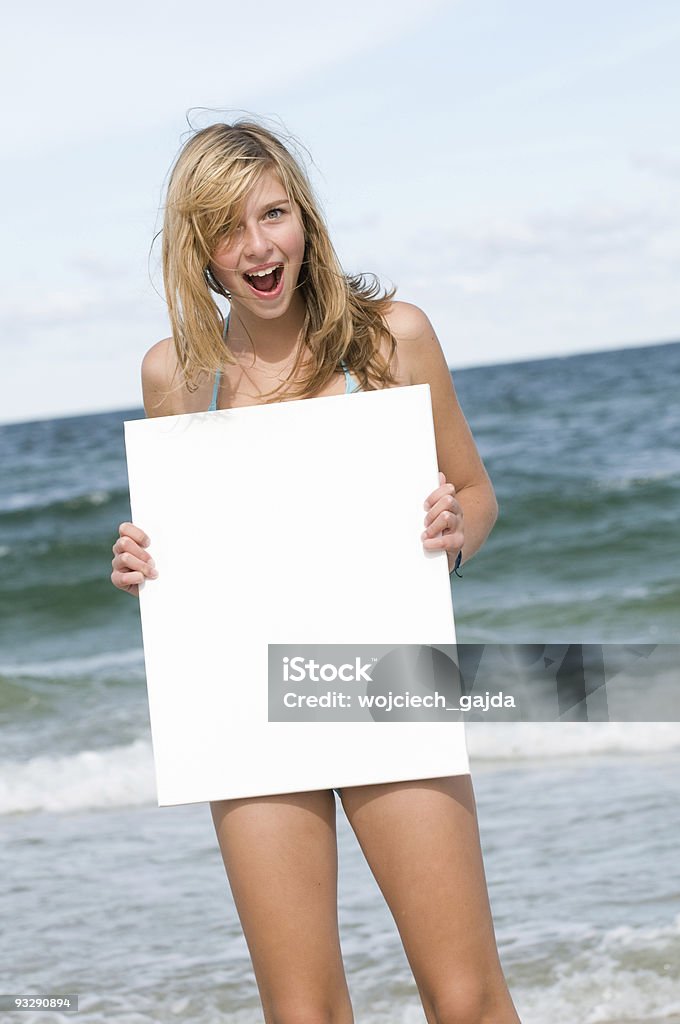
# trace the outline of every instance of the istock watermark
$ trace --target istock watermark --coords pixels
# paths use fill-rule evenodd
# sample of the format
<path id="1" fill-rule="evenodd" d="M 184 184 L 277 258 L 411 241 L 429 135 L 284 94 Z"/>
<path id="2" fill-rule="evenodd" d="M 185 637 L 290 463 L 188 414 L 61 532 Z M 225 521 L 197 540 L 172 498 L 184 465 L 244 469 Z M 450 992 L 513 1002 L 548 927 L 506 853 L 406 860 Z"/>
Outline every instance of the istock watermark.
<path id="1" fill-rule="evenodd" d="M 448 645 L 337 645 L 273 644 L 268 646 L 268 721 L 354 722 L 455 721 L 680 721 L 680 645 L 511 644 L 495 645 L 452 644 Z"/>

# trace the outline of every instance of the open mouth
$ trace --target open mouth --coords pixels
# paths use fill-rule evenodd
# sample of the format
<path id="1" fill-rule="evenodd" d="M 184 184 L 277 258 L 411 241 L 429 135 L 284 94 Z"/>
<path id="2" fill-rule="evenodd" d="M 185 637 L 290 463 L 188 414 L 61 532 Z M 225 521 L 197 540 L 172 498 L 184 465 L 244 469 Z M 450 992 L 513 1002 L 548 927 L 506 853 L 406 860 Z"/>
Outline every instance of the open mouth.
<path id="1" fill-rule="evenodd" d="M 252 274 L 243 274 L 244 278 L 253 291 L 263 294 L 278 294 L 283 275 L 283 265 L 278 265 L 265 271 Z"/>

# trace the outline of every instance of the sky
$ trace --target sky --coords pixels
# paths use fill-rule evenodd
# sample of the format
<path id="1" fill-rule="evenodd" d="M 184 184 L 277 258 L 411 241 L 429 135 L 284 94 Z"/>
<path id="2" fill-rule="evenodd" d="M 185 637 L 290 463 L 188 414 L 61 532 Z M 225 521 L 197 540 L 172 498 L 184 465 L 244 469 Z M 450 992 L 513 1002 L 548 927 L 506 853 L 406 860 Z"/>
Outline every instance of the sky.
<path id="1" fill-rule="evenodd" d="M 0 45 L 5 233 L 2 250 L 0 423 L 141 407 L 140 363 L 149 346 L 169 334 L 156 242 L 167 172 L 191 127 L 255 114 L 299 140 L 344 270 L 373 272 L 430 316 L 452 371 L 464 367 L 680 339 L 680 145 L 677 129 L 680 89 L 680 6 L 666 1 L 546 4 L 537 0 L 372 1 L 229 4 L 206 0 L 195 8 L 172 0 L 96 5 L 79 0 L 55 5 L 39 0 L 8 12 Z"/>

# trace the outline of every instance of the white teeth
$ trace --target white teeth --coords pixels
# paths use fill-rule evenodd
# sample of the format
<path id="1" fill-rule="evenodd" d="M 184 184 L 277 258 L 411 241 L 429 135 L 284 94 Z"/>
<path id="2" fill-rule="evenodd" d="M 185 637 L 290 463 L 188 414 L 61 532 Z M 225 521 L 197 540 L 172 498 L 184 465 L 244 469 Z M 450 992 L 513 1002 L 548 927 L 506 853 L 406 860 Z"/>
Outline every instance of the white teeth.
<path id="1" fill-rule="evenodd" d="M 273 267 L 266 270 L 251 273 L 245 275 L 251 277 L 262 277 L 267 276 L 273 273 L 278 267 Z"/>

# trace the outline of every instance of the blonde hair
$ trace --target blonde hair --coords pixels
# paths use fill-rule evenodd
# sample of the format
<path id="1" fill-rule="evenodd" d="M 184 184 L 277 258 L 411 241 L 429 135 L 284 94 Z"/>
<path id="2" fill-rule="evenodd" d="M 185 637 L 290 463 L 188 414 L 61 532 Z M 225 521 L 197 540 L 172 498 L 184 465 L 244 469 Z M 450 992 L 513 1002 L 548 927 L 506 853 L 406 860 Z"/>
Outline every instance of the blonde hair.
<path id="1" fill-rule="evenodd" d="M 224 318 L 204 275 L 219 239 L 236 227 L 248 193 L 267 170 L 276 172 L 289 197 L 299 208 L 307 244 L 298 283 L 306 308 L 300 347 L 291 378 L 298 369 L 306 348 L 310 354 L 308 373 L 285 391 L 292 398 L 305 397 L 321 389 L 344 359 L 357 376 L 364 391 L 397 383 L 389 367 L 397 345 L 384 317 L 397 288 L 382 293 L 377 277 L 369 285 L 366 274 L 351 275 L 343 273 L 306 173 L 275 133 L 252 121 L 240 120 L 232 124 L 218 123 L 196 132 L 182 148 L 170 174 L 163 225 L 162 256 L 163 275 L 174 343 L 183 383 L 191 393 L 199 386 L 194 379 L 202 372 L 212 374 L 226 363 L 234 362 L 223 339 Z M 391 343 L 387 360 L 379 351 L 381 337 Z"/>

